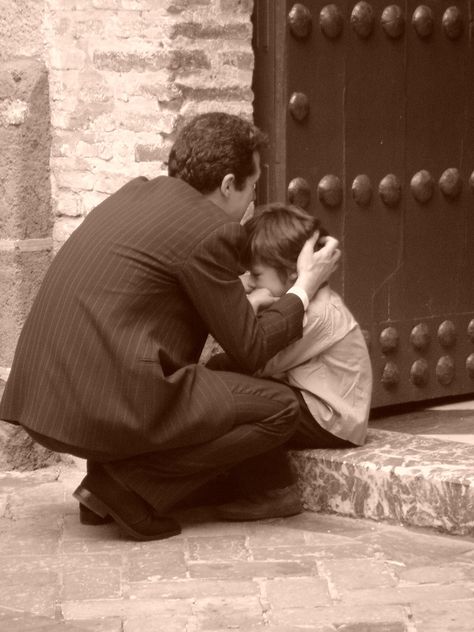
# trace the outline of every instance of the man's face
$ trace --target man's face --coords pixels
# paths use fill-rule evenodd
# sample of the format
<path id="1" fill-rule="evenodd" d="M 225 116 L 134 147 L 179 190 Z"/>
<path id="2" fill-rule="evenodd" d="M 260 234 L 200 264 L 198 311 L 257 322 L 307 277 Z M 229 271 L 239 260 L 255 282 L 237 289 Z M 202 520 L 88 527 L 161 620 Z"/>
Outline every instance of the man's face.
<path id="1" fill-rule="evenodd" d="M 285 282 L 280 277 L 276 269 L 273 267 L 263 263 L 254 262 L 251 267 L 250 272 L 249 284 L 252 289 L 267 288 L 274 297 L 281 297 L 291 287 L 292 282 L 288 276 Z"/>
<path id="2" fill-rule="evenodd" d="M 248 207 L 255 200 L 255 187 L 261 173 L 260 164 L 260 156 L 258 152 L 254 152 L 253 158 L 255 167 L 254 174 L 247 178 L 242 189 L 238 190 L 233 183 L 231 186 L 226 211 L 229 216 L 236 221 L 240 221 L 243 217 Z"/>

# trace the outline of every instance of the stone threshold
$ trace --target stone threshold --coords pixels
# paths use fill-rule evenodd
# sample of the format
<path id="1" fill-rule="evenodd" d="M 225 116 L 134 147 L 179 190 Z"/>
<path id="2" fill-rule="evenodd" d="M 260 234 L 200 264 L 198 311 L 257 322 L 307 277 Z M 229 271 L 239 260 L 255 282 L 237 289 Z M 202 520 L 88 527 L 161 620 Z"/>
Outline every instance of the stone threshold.
<path id="1" fill-rule="evenodd" d="M 431 528 L 453 535 L 474 535 L 474 444 L 443 440 L 410 432 L 403 432 L 369 427 L 367 443 L 362 447 L 347 450 L 312 450 L 292 452 L 291 457 L 299 476 L 300 489 L 306 509 L 311 511 L 332 513 L 347 516 L 394 522 L 404 525 Z"/>

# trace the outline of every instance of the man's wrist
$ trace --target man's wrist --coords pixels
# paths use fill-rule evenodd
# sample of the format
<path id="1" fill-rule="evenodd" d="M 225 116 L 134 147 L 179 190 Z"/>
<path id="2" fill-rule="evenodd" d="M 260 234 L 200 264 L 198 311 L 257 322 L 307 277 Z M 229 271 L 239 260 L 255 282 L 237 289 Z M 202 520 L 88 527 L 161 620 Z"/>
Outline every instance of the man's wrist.
<path id="1" fill-rule="evenodd" d="M 303 304 L 304 310 L 306 311 L 308 307 L 309 303 L 309 300 L 307 292 L 302 288 L 298 286 L 294 285 L 288 289 L 287 293 L 291 293 L 294 294 L 299 297 Z"/>

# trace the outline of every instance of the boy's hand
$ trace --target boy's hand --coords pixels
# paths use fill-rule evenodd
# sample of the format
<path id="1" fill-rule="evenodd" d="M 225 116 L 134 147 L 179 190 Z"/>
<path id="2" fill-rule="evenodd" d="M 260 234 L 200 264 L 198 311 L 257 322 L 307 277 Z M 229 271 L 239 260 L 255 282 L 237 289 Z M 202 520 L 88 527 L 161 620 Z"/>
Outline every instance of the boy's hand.
<path id="1" fill-rule="evenodd" d="M 274 297 L 267 288 L 258 288 L 254 289 L 247 294 L 247 298 L 251 305 L 253 309 L 256 315 L 260 309 L 266 308 L 272 305 L 278 300 L 278 297 Z"/>
<path id="2" fill-rule="evenodd" d="M 301 251 L 297 261 L 297 270 L 298 276 L 294 285 L 304 289 L 310 301 L 322 284 L 327 281 L 337 268 L 341 253 L 338 240 L 329 236 L 322 238 L 321 241 L 324 245 L 315 253 L 314 249 L 319 237 L 319 232 L 315 232 L 313 236 L 307 240 Z"/>

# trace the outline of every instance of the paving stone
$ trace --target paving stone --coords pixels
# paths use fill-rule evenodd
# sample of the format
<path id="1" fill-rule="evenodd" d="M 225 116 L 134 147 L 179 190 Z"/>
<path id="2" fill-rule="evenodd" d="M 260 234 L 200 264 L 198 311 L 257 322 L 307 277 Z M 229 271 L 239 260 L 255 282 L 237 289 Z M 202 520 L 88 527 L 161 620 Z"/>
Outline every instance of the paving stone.
<path id="1" fill-rule="evenodd" d="M 214 598 L 198 600 L 193 609 L 198 622 L 199 629 L 203 631 L 216 631 L 220 632 L 229 629 L 234 629 L 247 631 L 249 627 L 261 624 L 263 628 L 264 619 L 262 605 L 257 597 L 235 597 L 231 598 Z"/>
<path id="2" fill-rule="evenodd" d="M 66 567 L 63 571 L 62 581 L 63 585 L 62 594 L 62 599 L 69 600 L 113 598 L 121 596 L 121 572 L 119 568 L 108 568 L 87 566 L 82 568 Z"/>
<path id="3" fill-rule="evenodd" d="M 471 632 L 474 628 L 474 600 L 460 600 L 453 602 L 438 602 L 434 599 L 432 603 L 415 604 L 412 608 L 414 618 L 414 622 L 417 632 Z"/>
<path id="4" fill-rule="evenodd" d="M 383 528 L 359 535 L 356 540 L 378 547 L 385 559 L 394 560 L 409 568 L 425 564 L 429 564 L 431 560 L 435 559 L 440 563 L 444 560 L 471 553 L 474 557 L 474 538 L 448 536 L 431 532 L 419 531 L 412 529 L 396 527 L 387 527 L 382 524 Z"/>
<path id="5" fill-rule="evenodd" d="M 458 582 L 465 580 L 469 580 L 474 581 L 474 564 L 470 563 L 460 563 L 446 564 L 431 566 L 424 566 L 407 569 L 395 569 L 395 572 L 401 581 L 416 584 L 436 584 Z"/>
<path id="6" fill-rule="evenodd" d="M 127 557 L 128 559 L 126 566 L 125 573 L 127 580 L 131 582 L 149 579 L 176 578 L 185 578 L 187 574 L 187 569 L 185 558 L 184 548 L 182 544 L 179 548 L 172 547 L 171 550 L 164 542 L 162 547 L 146 550 L 141 549 L 130 552 Z"/>
<path id="7" fill-rule="evenodd" d="M 59 579 L 58 574 L 53 571 L 30 571 L 26 577 L 23 571 L 2 571 L 0 574 L 0 606 L 11 608 L 20 611 L 26 611 L 36 614 L 52 617 L 55 613 L 55 604 L 58 600 L 59 596 Z"/>
<path id="8" fill-rule="evenodd" d="M 362 558 L 373 557 L 376 553 L 374 547 L 360 543 L 353 544 L 335 544 L 331 546 L 315 546 L 310 544 L 295 546 L 290 546 L 252 547 L 251 552 L 254 560 L 288 560 L 311 559 L 318 560 L 323 559 L 346 558 Z"/>
<path id="9" fill-rule="evenodd" d="M 255 547 L 286 546 L 302 546 L 306 543 L 304 530 L 290 525 L 287 526 L 280 521 L 276 522 L 258 523 L 258 526 L 254 524 L 252 529 L 249 534 L 248 540 L 248 544 L 251 549 Z"/>
<path id="10" fill-rule="evenodd" d="M 223 580 L 221 581 L 186 579 L 178 581 L 157 581 L 135 582 L 129 585 L 129 598 L 143 600 L 153 599 L 196 599 L 204 597 L 222 596 L 225 597 L 255 595 L 260 595 L 260 588 L 258 583 L 253 581 L 241 581 Z"/>
<path id="11" fill-rule="evenodd" d="M 24 555 L 45 555 L 57 552 L 59 535 L 60 531 L 58 526 L 54 524 L 52 525 L 46 520 L 41 524 L 29 521 L 15 521 L 2 519 L 0 522 L 0 555 L 10 555 L 14 553 L 19 556 Z"/>
<path id="12" fill-rule="evenodd" d="M 265 582 L 265 597 L 272 609 L 291 608 L 313 608 L 317 606 L 330 605 L 332 601 L 329 593 L 327 580 L 315 577 L 310 578 L 296 578 L 276 579 Z"/>
<path id="13" fill-rule="evenodd" d="M 316 564 L 312 561 L 303 560 L 299 561 L 287 561 L 275 562 L 257 561 L 226 563 L 212 563 L 190 562 L 188 568 L 191 577 L 197 578 L 236 579 L 251 579 L 257 577 L 264 577 L 271 578 L 281 576 L 304 576 L 317 574 Z"/>
<path id="14" fill-rule="evenodd" d="M 237 560 L 245 560 L 249 559 L 249 551 L 246 545 L 246 540 L 244 536 L 214 536 L 210 537 L 199 537 L 201 538 L 192 537 L 188 538 L 189 552 L 190 561 L 207 561 L 211 562 Z"/>
<path id="15" fill-rule="evenodd" d="M 77 502 L 68 500 L 82 473 L 77 471 L 70 476 L 66 473 L 59 480 L 40 477 L 41 485 L 35 484 L 35 476 L 13 478 L 2 488 L 0 475 L 0 499 L 21 488 L 31 507 L 25 507 L 25 517 L 12 521 L 8 502 L 4 504 L 6 515 L 0 522 L 0 631 L 6 620 L 2 612 L 17 608 L 16 619 L 23 627 L 4 632 L 184 632 L 223 632 L 234 628 L 247 632 L 298 632 L 466 632 L 472 632 L 474 593 L 474 538 L 450 536 L 338 516 L 306 513 L 287 519 L 247 523 L 219 523 L 193 521 L 189 512 L 183 535 L 163 541 L 141 543 L 122 537 L 116 525 L 93 527 L 79 524 Z M 45 490 L 39 504 L 27 487 Z M 63 486 L 65 501 L 61 506 L 59 486 Z"/>
<path id="16" fill-rule="evenodd" d="M 318 567 L 321 575 L 328 577 L 338 592 L 354 590 L 358 591 L 362 588 L 367 588 L 389 586 L 395 586 L 397 582 L 388 566 L 384 561 L 365 559 L 354 559 L 347 558 L 338 560 L 327 560 L 321 561 Z"/>
<path id="17" fill-rule="evenodd" d="M 337 632 L 405 632 L 407 628 L 406 624 L 402 622 L 385 622 L 369 623 L 363 622 L 365 623 L 356 623 L 344 624 L 337 627 Z"/>
<path id="18" fill-rule="evenodd" d="M 123 632 L 188 632 L 190 616 L 185 616 L 178 614 L 170 616 L 161 616 L 158 618 L 155 616 L 142 617 L 144 616 L 131 617 L 125 620 L 123 624 Z"/>
<path id="19" fill-rule="evenodd" d="M 35 489 L 35 495 L 23 494 L 10 494 L 8 503 L 10 513 L 13 519 L 17 520 L 22 519 L 30 519 L 43 516 L 61 518 L 64 512 L 64 492 L 61 485 L 56 484 L 53 484 L 54 492 L 45 490 L 46 484 Z"/>
<path id="20" fill-rule="evenodd" d="M 85 632 L 122 632 L 123 627 L 122 624 L 122 619 L 117 617 L 110 617 L 106 619 L 90 620 L 68 621 L 64 622 L 68 625 L 74 625 L 76 629 Z"/>
<path id="21" fill-rule="evenodd" d="M 369 609 L 364 605 L 351 606 L 347 605 L 341 606 L 334 606 L 311 608 L 293 608 L 273 610 L 268 613 L 269 620 L 271 624 L 283 625 L 288 624 L 294 626 L 308 627 L 314 625 L 333 625 L 337 628 L 344 624 L 351 624 L 356 623 L 362 626 L 374 625 L 406 624 L 407 616 L 403 606 L 374 606 Z"/>
<path id="22" fill-rule="evenodd" d="M 351 604 L 407 604 L 428 601 L 445 601 L 461 599 L 474 599 L 474 590 L 463 584 L 433 585 L 425 584 L 421 586 L 412 585 L 403 587 L 364 589 L 341 592 L 341 599 L 344 603 Z"/>
<path id="23" fill-rule="evenodd" d="M 0 519 L 2 519 L 5 515 L 7 510 L 8 496 L 7 494 L 4 494 L 0 495 Z"/>
<path id="24" fill-rule="evenodd" d="M 17 612 L 13 612 L 10 610 L 5 610 L 0 607 L 0 629 L 3 632 L 48 632 L 53 630 L 57 630 L 61 623 L 53 620 L 49 617 L 34 615 L 30 613 Z"/>
<path id="25" fill-rule="evenodd" d="M 340 535 L 344 537 L 354 538 L 361 534 L 378 530 L 381 525 L 371 520 L 363 519 L 356 519 L 339 515 L 307 511 L 301 514 L 291 517 L 285 519 L 283 524 L 287 524 L 289 528 L 295 528 L 306 532 L 323 533 L 335 535 Z"/>
<path id="26" fill-rule="evenodd" d="M 170 599 L 166 600 L 146 599 L 120 599 L 68 601 L 64 601 L 61 606 L 63 615 L 66 620 L 73 620 L 103 618 L 118 617 L 125 619 L 130 619 L 138 616 L 143 617 L 174 617 L 177 613 L 183 615 L 192 615 L 192 601 L 183 599 Z"/>

